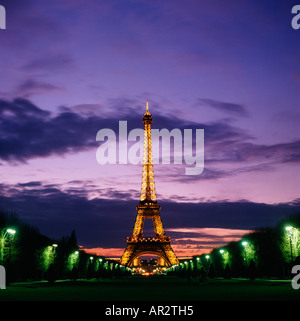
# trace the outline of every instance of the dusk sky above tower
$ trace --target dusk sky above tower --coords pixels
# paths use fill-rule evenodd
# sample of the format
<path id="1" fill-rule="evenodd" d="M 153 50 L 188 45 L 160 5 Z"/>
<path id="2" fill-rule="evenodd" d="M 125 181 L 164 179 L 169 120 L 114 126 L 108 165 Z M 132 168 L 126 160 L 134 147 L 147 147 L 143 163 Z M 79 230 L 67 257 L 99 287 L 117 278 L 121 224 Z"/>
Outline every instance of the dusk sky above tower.
<path id="1" fill-rule="evenodd" d="M 282 217 L 300 212 L 299 184 L 300 174 L 300 31 L 291 27 L 293 1 L 241 0 L 179 1 L 137 1 L 55 0 L 49 1 L 27 0 L 2 0 L 0 4 L 6 7 L 7 29 L 0 32 L 0 210 L 17 212 L 22 219 L 35 226 L 46 235 L 59 238 L 75 229 L 79 244 L 86 248 L 98 248 L 99 253 L 121 255 L 133 226 L 141 190 L 142 164 L 114 164 L 100 165 L 95 158 L 99 144 L 96 140 L 97 132 L 106 127 L 118 133 L 119 121 L 127 121 L 128 132 L 135 128 L 142 128 L 147 99 L 153 119 L 152 129 L 204 129 L 204 172 L 200 175 L 185 175 L 186 164 L 154 164 L 156 195 L 161 208 L 162 221 L 176 253 L 191 255 L 207 251 L 217 244 L 235 239 L 252 229 L 276 224 Z"/>

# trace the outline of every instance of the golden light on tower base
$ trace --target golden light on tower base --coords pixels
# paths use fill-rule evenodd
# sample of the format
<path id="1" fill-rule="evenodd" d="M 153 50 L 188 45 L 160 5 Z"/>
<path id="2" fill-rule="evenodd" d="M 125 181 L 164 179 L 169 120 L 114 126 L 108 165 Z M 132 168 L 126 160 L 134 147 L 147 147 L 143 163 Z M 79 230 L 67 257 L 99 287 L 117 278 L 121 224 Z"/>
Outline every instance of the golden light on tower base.
<path id="1" fill-rule="evenodd" d="M 137 207 L 137 215 L 133 231 L 131 236 L 127 238 L 127 246 L 121 258 L 120 263 L 123 265 L 130 266 L 136 258 L 142 255 L 149 254 L 156 255 L 163 259 L 168 266 L 180 263 L 179 262 L 170 244 L 170 237 L 166 236 L 160 215 L 160 211 L 161 207 L 157 204 L 152 156 L 151 130 L 152 116 L 149 111 L 148 102 L 147 100 L 146 112 L 143 117 L 144 129 L 144 143 L 143 160 L 142 181 L 140 201 Z M 152 219 L 155 233 L 155 237 L 149 238 L 143 237 L 143 231 L 145 219 Z"/>

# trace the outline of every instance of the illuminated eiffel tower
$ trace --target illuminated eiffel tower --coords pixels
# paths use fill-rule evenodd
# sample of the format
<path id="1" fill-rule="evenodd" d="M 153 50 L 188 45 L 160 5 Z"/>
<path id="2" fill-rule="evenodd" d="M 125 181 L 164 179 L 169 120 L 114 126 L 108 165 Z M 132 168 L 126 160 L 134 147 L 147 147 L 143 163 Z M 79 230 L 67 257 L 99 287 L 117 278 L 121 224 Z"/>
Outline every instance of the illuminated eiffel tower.
<path id="1" fill-rule="evenodd" d="M 154 173 L 152 159 L 151 127 L 152 121 L 152 115 L 150 114 L 147 100 L 147 107 L 146 112 L 143 117 L 144 128 L 144 143 L 143 164 L 142 181 L 140 201 L 137 207 L 137 216 L 133 231 L 131 236 L 127 238 L 127 246 L 121 258 L 120 263 L 123 265 L 130 266 L 135 258 L 147 254 L 153 254 L 162 258 L 168 266 L 180 263 L 179 262 L 170 244 L 170 237 L 166 236 L 162 223 L 160 215 L 160 207 L 157 202 L 155 188 Z M 155 233 L 155 237 L 147 238 L 143 236 L 144 219 L 152 219 Z"/>

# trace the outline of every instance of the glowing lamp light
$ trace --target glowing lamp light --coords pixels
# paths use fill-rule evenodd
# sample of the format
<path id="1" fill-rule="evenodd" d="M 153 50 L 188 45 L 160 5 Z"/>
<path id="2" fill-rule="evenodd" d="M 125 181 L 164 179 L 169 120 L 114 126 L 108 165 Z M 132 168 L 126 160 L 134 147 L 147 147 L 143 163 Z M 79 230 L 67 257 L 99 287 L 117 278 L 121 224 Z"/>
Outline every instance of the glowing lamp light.
<path id="1" fill-rule="evenodd" d="M 290 231 L 294 228 L 291 226 L 286 226 L 285 229 L 286 231 Z"/>
<path id="2" fill-rule="evenodd" d="M 211 257 L 208 255 L 206 255 L 205 258 L 208 259 Z"/>
<path id="3" fill-rule="evenodd" d="M 9 229 L 11 228 L 7 229 L 7 233 L 14 235 L 16 232 L 14 229 Z"/>
<path id="4" fill-rule="evenodd" d="M 56 244 L 52 244 L 52 246 L 56 248 L 57 247 L 59 246 Z"/>
<path id="5" fill-rule="evenodd" d="M 222 254 L 225 252 L 222 248 L 219 252 Z"/>
<path id="6" fill-rule="evenodd" d="M 243 241 L 242 244 L 243 246 L 247 246 L 248 242 L 247 241 Z"/>

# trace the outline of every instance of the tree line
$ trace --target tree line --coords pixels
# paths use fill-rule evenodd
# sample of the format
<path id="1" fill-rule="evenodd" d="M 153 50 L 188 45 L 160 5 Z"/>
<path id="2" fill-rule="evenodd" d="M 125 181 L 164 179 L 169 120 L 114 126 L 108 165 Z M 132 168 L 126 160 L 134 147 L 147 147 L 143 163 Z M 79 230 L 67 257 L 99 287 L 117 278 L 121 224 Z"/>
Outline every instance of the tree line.
<path id="1" fill-rule="evenodd" d="M 58 240 L 52 239 L 40 233 L 36 228 L 21 221 L 16 214 L 8 214 L 4 212 L 0 212 L 0 265 L 5 266 L 7 283 L 18 281 L 39 280 L 43 280 L 54 281 L 60 279 L 78 279 L 108 277 L 130 275 L 131 273 L 129 269 L 112 260 L 108 260 L 101 256 L 91 255 L 81 250 L 77 243 L 75 232 L 73 230 L 70 236 L 65 236 Z"/>
<path id="2" fill-rule="evenodd" d="M 219 248 L 215 248 L 209 253 L 196 256 L 190 259 L 182 260 L 177 266 L 173 266 L 168 269 L 168 275 L 177 275 L 181 276 L 206 278 L 223 277 L 227 278 L 236 277 L 245 277 L 250 279 L 261 278 L 287 278 L 291 277 L 291 269 L 293 265 L 300 264 L 300 214 L 286 218 L 281 221 L 274 227 L 266 227 L 255 230 L 243 236 L 242 240 L 231 242 Z"/>
<path id="3" fill-rule="evenodd" d="M 78 279 L 108 277 L 115 277 L 131 275 L 130 269 L 121 265 L 117 261 L 105 259 L 103 256 L 91 255 L 81 250 L 77 243 L 75 232 L 73 230 L 70 236 L 65 236 L 58 240 L 52 239 L 40 233 L 36 228 L 21 221 L 17 215 L 0 212 L 0 264 L 6 268 L 7 282 L 34 280 L 44 280 L 53 281 L 59 279 Z M 199 255 L 186 260 L 181 260 L 179 264 L 167 269 L 168 275 L 177 275 L 187 277 L 199 277 L 204 279 L 208 277 L 222 277 L 229 278 L 233 277 L 262 278 L 286 278 L 291 276 L 291 267 L 296 264 L 300 264 L 300 214 L 286 218 L 273 227 L 266 227 L 255 230 L 243 236 L 242 240 L 231 242 L 219 248 L 214 248 L 210 253 Z"/>

